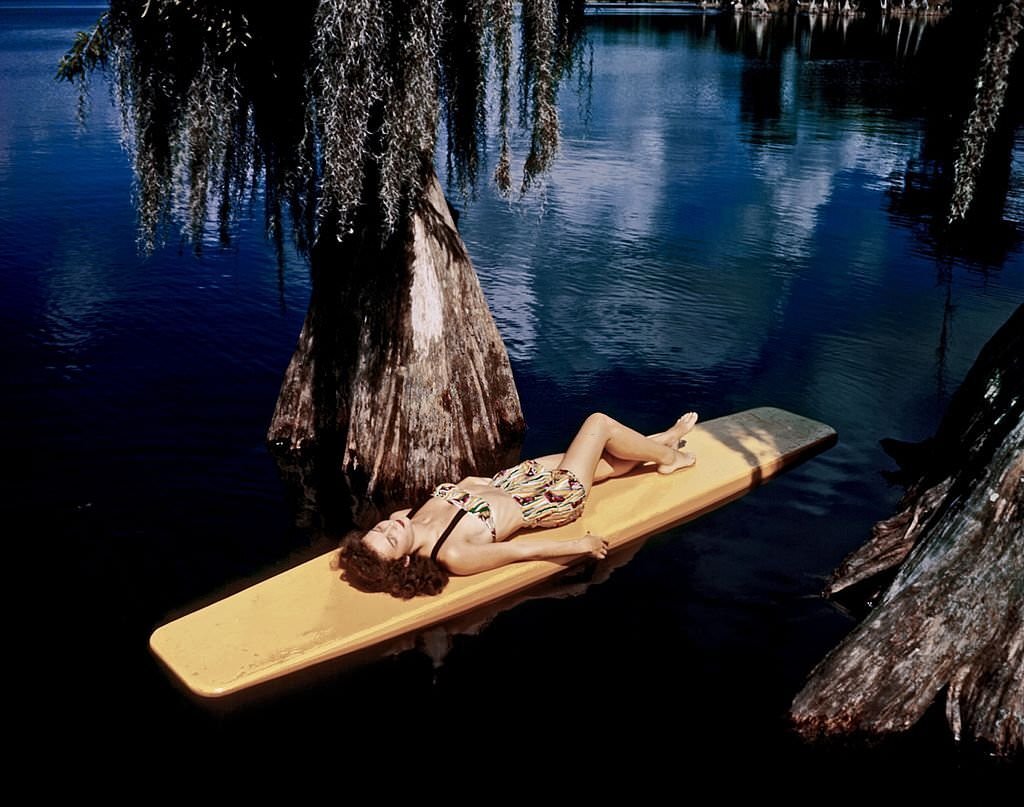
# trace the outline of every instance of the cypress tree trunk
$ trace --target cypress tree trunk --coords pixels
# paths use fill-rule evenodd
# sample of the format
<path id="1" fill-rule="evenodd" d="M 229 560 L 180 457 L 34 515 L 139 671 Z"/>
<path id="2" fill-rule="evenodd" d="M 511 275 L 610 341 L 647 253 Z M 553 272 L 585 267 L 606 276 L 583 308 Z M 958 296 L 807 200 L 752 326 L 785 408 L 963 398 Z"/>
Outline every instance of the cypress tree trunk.
<path id="1" fill-rule="evenodd" d="M 439 481 L 492 472 L 516 458 L 525 426 L 509 359 L 437 178 L 431 173 L 420 202 L 397 234 L 382 245 L 373 226 L 340 240 L 324 235 L 312 256 L 313 286 L 308 313 L 285 378 L 267 436 L 284 475 L 298 497 L 299 522 L 308 524 L 316 519 L 329 528 L 368 524 L 398 507 L 412 504 Z"/>
<path id="2" fill-rule="evenodd" d="M 1024 305 L 987 344 L 954 398 L 934 438 L 919 445 L 890 444 L 890 453 L 900 457 L 911 479 L 898 514 L 876 526 L 871 541 L 842 562 L 825 592 L 828 597 L 855 586 L 863 590 L 895 566 L 899 568 L 885 592 L 869 591 L 877 603 L 864 621 L 813 669 L 791 706 L 790 717 L 797 731 L 808 738 L 824 735 L 884 735 L 910 728 L 943 693 L 947 721 L 955 738 L 971 740 L 998 756 L 1019 757 L 1024 751 Z"/>

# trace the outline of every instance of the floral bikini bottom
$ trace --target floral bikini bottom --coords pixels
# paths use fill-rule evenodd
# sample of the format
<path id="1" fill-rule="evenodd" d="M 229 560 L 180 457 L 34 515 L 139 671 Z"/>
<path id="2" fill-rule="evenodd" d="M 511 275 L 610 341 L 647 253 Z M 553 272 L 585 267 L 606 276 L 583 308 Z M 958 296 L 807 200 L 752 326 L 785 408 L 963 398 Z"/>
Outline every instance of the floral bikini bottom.
<path id="1" fill-rule="evenodd" d="M 491 485 L 511 494 L 521 507 L 524 521 L 531 527 L 556 527 L 570 523 L 582 515 L 587 492 L 584 486 L 571 471 L 564 469 L 549 470 L 536 460 L 527 460 L 515 466 L 501 471 L 492 478 Z"/>

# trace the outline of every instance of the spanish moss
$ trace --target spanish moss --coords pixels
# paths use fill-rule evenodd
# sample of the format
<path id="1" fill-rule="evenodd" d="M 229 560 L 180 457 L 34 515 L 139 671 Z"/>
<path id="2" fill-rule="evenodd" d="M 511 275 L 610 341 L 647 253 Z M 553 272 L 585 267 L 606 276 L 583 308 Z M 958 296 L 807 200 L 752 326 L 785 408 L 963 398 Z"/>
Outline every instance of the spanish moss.
<path id="1" fill-rule="evenodd" d="M 995 8 L 987 36 L 986 46 L 978 72 L 974 102 L 959 142 L 954 169 L 954 186 L 948 219 L 951 224 L 963 221 L 971 209 L 979 176 L 984 165 L 985 152 L 998 126 L 1008 93 L 1011 68 L 1024 26 L 1024 2 L 1020 0 L 1007 0 Z"/>
<path id="2" fill-rule="evenodd" d="M 485 0 L 463 0 L 451 3 L 440 57 L 442 104 L 446 111 L 445 126 L 447 143 L 446 168 L 449 185 L 455 185 L 463 197 L 469 196 L 475 184 L 486 147 L 486 102 L 490 48 L 491 24 L 488 18 L 490 7 L 499 5 Z M 455 154 L 463 155 L 456 161 Z"/>
<path id="3" fill-rule="evenodd" d="M 93 31 L 80 33 L 57 70 L 59 77 L 76 82 L 84 99 L 90 72 L 109 70 L 123 120 L 124 144 L 133 162 L 141 245 L 150 252 L 175 224 L 198 251 L 209 229 L 215 229 L 221 242 L 228 241 L 239 212 L 261 198 L 268 233 L 280 246 L 286 208 L 291 213 L 296 245 L 307 252 L 324 231 L 342 239 L 356 227 L 376 229 L 383 240 L 396 231 L 422 194 L 436 155 L 440 127 L 444 125 L 448 181 L 464 195 L 473 194 L 486 159 L 488 92 L 494 81 L 500 146 L 493 180 L 507 194 L 512 186 L 512 74 L 518 69 L 522 128 L 528 148 L 522 163 L 521 190 L 526 191 L 551 165 L 560 144 L 556 92 L 581 42 L 583 4 L 577 0 L 528 0 L 522 4 L 518 65 L 514 64 L 516 3 L 504 0 L 295 0 L 285 16 L 241 2 L 185 0 L 113 0 Z"/>

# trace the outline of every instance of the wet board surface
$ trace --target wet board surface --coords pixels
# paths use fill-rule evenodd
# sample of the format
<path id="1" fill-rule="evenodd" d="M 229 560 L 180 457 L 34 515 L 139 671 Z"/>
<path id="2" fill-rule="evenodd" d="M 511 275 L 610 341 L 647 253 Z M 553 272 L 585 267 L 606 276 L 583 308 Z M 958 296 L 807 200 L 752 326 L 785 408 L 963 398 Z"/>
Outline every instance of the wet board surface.
<path id="1" fill-rule="evenodd" d="M 335 566 L 337 552 L 333 550 L 157 628 L 150 637 L 150 650 L 189 691 L 204 698 L 220 698 L 438 626 L 555 578 L 570 568 L 563 562 L 546 560 L 517 563 L 472 576 L 452 577 L 443 594 L 401 600 L 384 593 L 362 593 L 344 582 Z M 763 406 L 701 423 L 687 437 L 686 450 L 696 454 L 697 464 L 669 475 L 658 474 L 651 465 L 593 486 L 582 518 L 562 528 L 521 532 L 511 540 L 528 541 L 537 536 L 572 539 L 589 530 L 608 539 L 612 554 L 650 536 L 715 509 L 834 444 L 837 436 L 830 426 L 780 409 Z"/>

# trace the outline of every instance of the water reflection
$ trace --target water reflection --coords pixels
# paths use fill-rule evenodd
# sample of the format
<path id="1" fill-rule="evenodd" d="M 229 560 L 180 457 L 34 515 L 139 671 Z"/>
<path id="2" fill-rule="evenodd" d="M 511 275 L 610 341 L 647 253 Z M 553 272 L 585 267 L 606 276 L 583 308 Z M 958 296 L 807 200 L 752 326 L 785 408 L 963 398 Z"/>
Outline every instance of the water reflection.
<path id="1" fill-rule="evenodd" d="M 653 368 L 691 395 L 705 395 L 724 378 L 742 386 L 765 374 L 782 382 L 779 362 L 801 361 L 801 391 L 826 408 L 837 395 L 855 408 L 874 409 L 878 389 L 892 386 L 894 399 L 909 399 L 905 376 L 921 373 L 938 401 L 948 394 L 937 369 L 947 287 L 934 288 L 943 265 L 973 272 L 984 254 L 997 266 L 1020 245 L 1004 238 L 998 251 L 984 235 L 955 247 L 921 223 L 946 205 L 945 188 L 932 184 L 914 196 L 915 210 L 900 212 L 900 189 L 923 154 L 950 140 L 948 123 L 926 116 L 927 103 L 939 90 L 922 79 L 927 64 L 906 47 L 905 32 L 861 17 L 838 22 L 765 19 L 759 50 L 751 50 L 754 22 L 729 15 L 706 19 L 603 19 L 591 24 L 588 35 L 600 58 L 594 58 L 590 119 L 583 123 L 571 114 L 576 98 L 562 93 L 566 135 L 562 155 L 547 183 L 544 216 L 532 207 L 510 219 L 507 208 L 491 204 L 486 194 L 463 217 L 463 231 L 502 331 L 515 336 L 508 344 L 514 360 L 566 395 L 602 394 L 601 382 L 582 385 L 578 378 L 633 378 L 630 368 Z M 1005 232 L 1016 229 L 1007 218 L 1019 203 L 1019 189 L 996 218 Z M 920 325 L 929 336 L 925 343 L 907 345 L 899 334 Z M 922 19 L 916 33 L 923 44 L 939 23 Z M 518 293 L 512 295 L 505 269 L 514 269 Z M 895 349 L 904 357 L 898 364 L 885 357 Z M 950 150 L 934 159 L 948 165 Z"/>
<path id="2" fill-rule="evenodd" d="M 416 634 L 404 637 L 382 649 L 377 656 L 394 655 L 411 650 L 422 652 L 429 657 L 435 669 L 440 668 L 461 637 L 478 635 L 500 616 L 528 602 L 581 597 L 594 586 L 607 582 L 615 571 L 629 564 L 643 548 L 649 539 L 635 542 L 609 555 L 606 559 L 582 564 L 559 576 L 519 595 L 498 601 L 453 620 L 442 623 Z"/>

